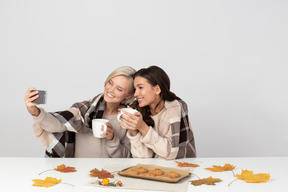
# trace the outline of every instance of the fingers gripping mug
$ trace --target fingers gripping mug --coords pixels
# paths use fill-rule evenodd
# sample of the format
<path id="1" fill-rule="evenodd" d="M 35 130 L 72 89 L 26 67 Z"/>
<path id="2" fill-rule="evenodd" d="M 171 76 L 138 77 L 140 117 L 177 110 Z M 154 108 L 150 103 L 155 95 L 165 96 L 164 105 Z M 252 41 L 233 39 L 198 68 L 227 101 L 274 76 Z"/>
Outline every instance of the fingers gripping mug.
<path id="1" fill-rule="evenodd" d="M 92 122 L 92 127 L 93 135 L 98 138 L 104 138 L 100 135 L 102 134 L 106 134 L 107 128 L 106 122 L 109 122 L 109 120 L 105 119 L 93 119 Z M 102 128 L 103 125 L 103 130 L 101 130 Z"/>
<path id="2" fill-rule="evenodd" d="M 123 113 L 124 111 L 134 115 L 137 111 L 138 112 L 137 110 L 130 108 L 123 108 L 120 110 L 120 114 L 118 114 L 117 118 L 119 122 L 125 125 L 125 123 L 121 120 L 121 116 L 126 114 Z M 121 126 L 124 128 L 126 127 Z"/>

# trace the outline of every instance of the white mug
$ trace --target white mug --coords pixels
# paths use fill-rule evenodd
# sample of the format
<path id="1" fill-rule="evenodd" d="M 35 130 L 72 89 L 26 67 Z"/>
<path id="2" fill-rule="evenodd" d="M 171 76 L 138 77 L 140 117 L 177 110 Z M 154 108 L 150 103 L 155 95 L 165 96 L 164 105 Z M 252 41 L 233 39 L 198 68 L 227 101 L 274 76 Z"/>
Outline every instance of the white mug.
<path id="1" fill-rule="evenodd" d="M 106 134 L 107 128 L 106 122 L 109 122 L 109 120 L 105 119 L 93 119 L 92 122 L 92 127 L 93 135 L 98 138 L 104 138 L 100 135 L 102 134 Z M 103 131 L 101 130 L 102 128 L 103 125 Z"/>
<path id="2" fill-rule="evenodd" d="M 120 111 L 120 112 L 117 116 L 118 121 L 121 123 L 125 125 L 125 124 L 121 119 L 121 115 L 126 115 L 122 112 L 124 111 L 129 113 L 133 115 L 137 112 L 139 112 L 135 109 L 129 108 L 122 108 Z M 121 126 L 124 128 L 126 127 Z"/>

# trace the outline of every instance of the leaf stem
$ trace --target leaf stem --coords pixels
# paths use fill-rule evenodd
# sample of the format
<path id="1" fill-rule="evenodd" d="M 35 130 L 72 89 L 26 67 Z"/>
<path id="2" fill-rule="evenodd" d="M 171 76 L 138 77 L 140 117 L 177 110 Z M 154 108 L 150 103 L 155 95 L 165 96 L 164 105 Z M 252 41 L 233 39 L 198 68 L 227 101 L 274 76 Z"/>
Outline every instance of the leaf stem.
<path id="1" fill-rule="evenodd" d="M 48 169 L 50 170 L 46 170 L 38 174 L 41 175 L 43 173 L 50 171 L 53 171 L 55 169 Z"/>
<path id="2" fill-rule="evenodd" d="M 112 174 L 120 172 L 121 171 L 112 171 L 114 172 L 109 172 Z"/>
<path id="3" fill-rule="evenodd" d="M 237 180 L 238 180 L 238 178 L 234 180 L 228 184 L 228 186 L 229 188 L 231 184 Z"/>
<path id="4" fill-rule="evenodd" d="M 75 186 L 69 183 L 60 183 L 62 184 L 71 185 L 69 186 L 75 187 Z"/>
<path id="5" fill-rule="evenodd" d="M 191 174 L 195 176 L 200 180 L 201 178 L 200 177 L 193 173 Z"/>

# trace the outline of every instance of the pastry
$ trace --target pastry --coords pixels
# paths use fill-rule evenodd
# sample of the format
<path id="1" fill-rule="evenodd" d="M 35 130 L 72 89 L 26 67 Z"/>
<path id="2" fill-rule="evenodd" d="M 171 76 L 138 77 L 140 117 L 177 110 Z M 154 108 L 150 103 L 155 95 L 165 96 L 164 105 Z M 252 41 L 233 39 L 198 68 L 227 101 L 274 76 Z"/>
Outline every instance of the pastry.
<path id="1" fill-rule="evenodd" d="M 148 169 L 141 167 L 137 167 L 139 168 L 136 168 L 133 170 L 139 173 L 147 173 L 148 171 Z"/>
<path id="2" fill-rule="evenodd" d="M 125 172 L 129 173 L 128 174 L 136 175 L 140 174 L 136 171 L 134 170 L 129 170 Z"/>
<path id="3" fill-rule="evenodd" d="M 146 176 L 150 176 L 151 177 L 152 176 L 153 177 L 157 176 L 156 175 L 150 172 L 145 173 L 142 175 Z"/>
<path id="4" fill-rule="evenodd" d="M 155 174 L 157 176 L 163 175 L 165 173 L 160 169 L 156 169 L 151 172 L 151 173 Z"/>
<path id="5" fill-rule="evenodd" d="M 173 171 L 170 172 L 166 174 L 168 175 L 164 175 L 170 178 L 176 178 L 180 177 L 180 174 L 175 172 L 171 172 Z"/>

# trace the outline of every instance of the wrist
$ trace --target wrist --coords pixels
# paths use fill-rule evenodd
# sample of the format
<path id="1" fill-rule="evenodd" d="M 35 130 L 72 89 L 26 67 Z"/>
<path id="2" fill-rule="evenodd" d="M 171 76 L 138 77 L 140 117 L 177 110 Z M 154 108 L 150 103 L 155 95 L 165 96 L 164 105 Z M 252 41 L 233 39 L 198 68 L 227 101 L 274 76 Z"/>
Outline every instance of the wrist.
<path id="1" fill-rule="evenodd" d="M 137 130 L 129 130 L 130 135 L 133 136 L 137 135 L 139 131 Z"/>
<path id="2" fill-rule="evenodd" d="M 142 135 L 145 136 L 148 132 L 150 128 L 147 124 L 144 124 L 139 130 Z"/>
<path id="3" fill-rule="evenodd" d="M 35 117 L 38 117 L 40 114 L 40 109 L 36 107 L 30 111 L 30 114 Z"/>

